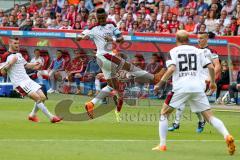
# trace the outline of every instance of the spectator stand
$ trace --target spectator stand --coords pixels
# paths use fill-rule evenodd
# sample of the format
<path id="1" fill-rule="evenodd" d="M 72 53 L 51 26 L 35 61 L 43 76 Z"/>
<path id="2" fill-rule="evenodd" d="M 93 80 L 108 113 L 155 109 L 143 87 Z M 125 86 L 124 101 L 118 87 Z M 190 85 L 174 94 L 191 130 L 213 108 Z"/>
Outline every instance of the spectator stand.
<path id="1" fill-rule="evenodd" d="M 17 31 L 13 28 L 0 28 L 0 35 L 3 37 L 4 41 L 8 41 L 8 36 L 16 35 L 20 36 L 20 42 L 22 46 L 29 52 L 29 47 L 36 48 L 44 49 L 48 51 L 50 59 L 52 59 L 54 55 L 53 53 L 59 48 L 65 50 L 69 53 L 68 60 L 73 54 L 73 49 L 77 49 L 77 45 L 72 42 L 72 38 L 76 37 L 77 34 L 81 32 L 81 31 L 52 30 L 42 29 L 35 30 L 30 32 L 26 31 Z M 125 35 L 128 33 L 124 33 L 125 40 L 130 43 L 130 47 L 123 48 L 120 46 L 116 46 L 127 55 L 133 55 L 132 53 L 140 52 L 144 53 L 144 57 L 148 55 L 153 53 L 157 53 L 161 52 L 163 57 L 166 58 L 167 53 L 171 48 L 175 47 L 175 40 L 174 36 L 169 34 L 137 33 L 133 35 Z M 234 43 L 240 45 L 239 41 L 239 37 L 218 37 L 213 40 L 209 40 L 209 46 L 215 49 L 219 54 L 221 59 L 227 59 L 228 52 L 227 51 L 228 42 Z M 94 44 L 90 41 L 82 41 L 79 43 L 83 50 L 90 50 L 94 49 Z M 239 58 L 238 50 L 233 52 L 233 50 L 230 52 L 235 53 L 236 51 L 236 56 L 232 56 L 233 63 L 237 62 Z M 44 46 L 36 47 L 39 41 L 43 39 L 48 42 Z M 190 36 L 190 43 L 195 45 L 197 44 L 197 40 L 195 36 Z M 156 44 L 160 48 L 156 50 Z"/>

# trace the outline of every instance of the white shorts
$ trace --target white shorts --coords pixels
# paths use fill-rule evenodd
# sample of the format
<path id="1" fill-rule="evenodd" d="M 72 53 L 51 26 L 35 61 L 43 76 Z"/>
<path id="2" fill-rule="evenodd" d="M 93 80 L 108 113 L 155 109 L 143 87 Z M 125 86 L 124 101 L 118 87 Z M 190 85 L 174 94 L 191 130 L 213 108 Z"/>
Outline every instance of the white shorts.
<path id="1" fill-rule="evenodd" d="M 14 89 L 21 94 L 23 96 L 25 96 L 32 93 L 33 92 L 37 92 L 40 88 L 41 90 L 41 86 L 37 83 L 30 79 L 22 82 L 19 83 L 21 84 Z"/>
<path id="2" fill-rule="evenodd" d="M 96 55 L 97 59 L 97 62 L 103 73 L 106 80 L 107 79 L 116 78 L 117 69 L 117 65 L 112 62 L 104 57 L 103 54 L 98 54 Z"/>
<path id="3" fill-rule="evenodd" d="M 185 104 L 188 102 L 190 106 L 192 112 L 202 112 L 211 108 L 207 97 L 205 93 L 204 92 L 190 93 L 178 93 L 170 92 L 167 96 L 165 103 L 171 107 L 175 108 L 176 109 L 182 110 L 185 109 L 180 107 L 185 107 Z"/>

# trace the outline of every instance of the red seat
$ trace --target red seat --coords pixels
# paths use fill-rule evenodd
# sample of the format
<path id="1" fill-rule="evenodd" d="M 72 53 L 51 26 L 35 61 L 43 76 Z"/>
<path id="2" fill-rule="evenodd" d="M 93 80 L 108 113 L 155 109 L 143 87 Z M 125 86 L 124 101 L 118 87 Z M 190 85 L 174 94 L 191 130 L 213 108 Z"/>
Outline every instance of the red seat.
<path id="1" fill-rule="evenodd" d="M 8 54 L 6 50 L 4 48 L 0 48 L 0 63 L 2 63 L 6 61 L 6 55 Z M 0 76 L 2 76 L 1 72 L 0 71 Z"/>
<path id="2" fill-rule="evenodd" d="M 42 75 L 42 78 L 46 80 L 50 79 L 49 78 L 49 76 L 47 75 Z"/>
<path id="3" fill-rule="evenodd" d="M 65 64 L 64 69 L 70 61 L 71 59 L 70 55 L 67 51 L 63 51 L 62 56 L 63 57 L 65 61 Z"/>
<path id="4" fill-rule="evenodd" d="M 0 58 L 2 54 L 4 54 L 7 50 L 1 47 L 0 48 Z"/>
<path id="5" fill-rule="evenodd" d="M 229 86 L 229 84 L 226 84 L 222 86 L 221 89 L 222 90 L 228 90 Z"/>
<path id="6" fill-rule="evenodd" d="M 48 51 L 44 50 L 42 50 L 40 51 L 41 55 L 40 55 L 44 60 L 44 64 L 42 68 L 42 70 L 46 70 L 48 67 L 49 66 L 50 58 Z"/>
<path id="7" fill-rule="evenodd" d="M 38 74 L 34 74 L 29 77 L 34 80 L 38 78 L 37 75 Z"/>
<path id="8" fill-rule="evenodd" d="M 30 58 L 30 57 L 26 49 L 22 48 L 21 47 L 20 52 L 25 60 L 28 62 L 29 62 Z"/>
<path id="9" fill-rule="evenodd" d="M 107 80 L 105 79 L 100 79 L 100 82 L 103 83 L 107 82 Z"/>

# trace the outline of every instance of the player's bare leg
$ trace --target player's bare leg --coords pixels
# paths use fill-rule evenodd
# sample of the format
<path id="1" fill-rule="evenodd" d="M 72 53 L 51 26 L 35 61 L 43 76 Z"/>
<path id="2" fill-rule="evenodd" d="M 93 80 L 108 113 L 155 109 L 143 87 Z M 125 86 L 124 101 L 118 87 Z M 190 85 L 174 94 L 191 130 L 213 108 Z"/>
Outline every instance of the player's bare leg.
<path id="1" fill-rule="evenodd" d="M 152 83 L 157 84 L 160 80 L 164 73 L 165 73 L 166 69 L 164 68 L 159 72 L 158 73 L 153 75 L 154 74 L 149 73 L 146 71 L 141 69 L 130 63 L 119 57 L 109 54 L 105 54 L 104 57 L 110 61 L 116 64 L 117 64 L 119 70 L 124 70 L 129 72 L 136 77 L 140 81 L 141 79 L 141 83 Z"/>
<path id="2" fill-rule="evenodd" d="M 233 136 L 231 135 L 230 135 L 223 122 L 219 119 L 214 116 L 211 110 L 205 110 L 207 111 L 203 111 L 202 114 L 203 116 L 206 120 L 208 122 L 215 128 L 217 129 L 219 133 L 221 133 L 224 137 L 225 140 L 227 144 L 229 154 L 232 155 L 233 155 L 236 149 L 235 147 L 234 140 Z"/>
<path id="3" fill-rule="evenodd" d="M 164 103 L 162 108 L 159 122 L 159 130 L 160 144 L 153 148 L 152 149 L 152 150 L 161 151 L 165 151 L 167 150 L 166 145 L 166 141 L 168 129 L 168 118 L 170 114 L 174 111 L 174 108 L 171 107 Z"/>

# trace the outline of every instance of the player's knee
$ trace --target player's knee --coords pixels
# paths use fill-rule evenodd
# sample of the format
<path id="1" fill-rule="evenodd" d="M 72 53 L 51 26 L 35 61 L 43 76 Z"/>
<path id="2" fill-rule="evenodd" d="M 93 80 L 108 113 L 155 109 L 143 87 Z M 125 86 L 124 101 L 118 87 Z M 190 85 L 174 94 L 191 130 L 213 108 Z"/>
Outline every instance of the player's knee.
<path id="1" fill-rule="evenodd" d="M 172 108 L 168 105 L 167 104 L 163 104 L 163 106 L 161 110 L 161 115 L 165 115 L 168 116 L 172 113 L 173 109 L 174 108 Z"/>
<path id="2" fill-rule="evenodd" d="M 41 100 L 43 103 L 46 99 L 46 96 L 44 95 L 41 96 Z"/>
<path id="3" fill-rule="evenodd" d="M 127 71 L 130 71 L 131 67 L 131 64 L 126 62 L 125 62 L 123 66 L 123 69 Z"/>
<path id="4" fill-rule="evenodd" d="M 39 96 L 34 99 L 36 103 L 41 103 L 42 101 L 41 97 Z"/>

